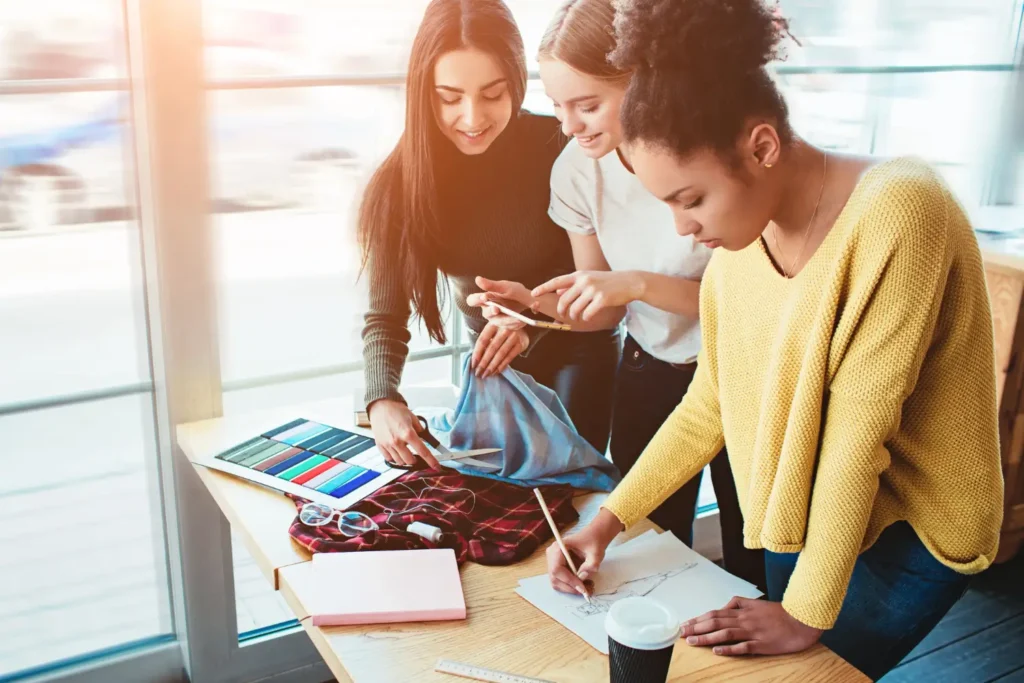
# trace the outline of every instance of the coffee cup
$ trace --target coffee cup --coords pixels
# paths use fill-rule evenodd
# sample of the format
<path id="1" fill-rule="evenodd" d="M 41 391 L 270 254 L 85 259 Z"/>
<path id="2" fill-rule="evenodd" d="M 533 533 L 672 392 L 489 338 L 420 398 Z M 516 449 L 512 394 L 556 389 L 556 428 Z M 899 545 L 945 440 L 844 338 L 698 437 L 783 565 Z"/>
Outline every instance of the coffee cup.
<path id="1" fill-rule="evenodd" d="M 605 623 L 609 645 L 610 683 L 666 683 L 674 646 L 680 635 L 679 622 L 673 612 L 655 600 L 645 597 L 630 597 L 615 602 L 606 616 Z"/>

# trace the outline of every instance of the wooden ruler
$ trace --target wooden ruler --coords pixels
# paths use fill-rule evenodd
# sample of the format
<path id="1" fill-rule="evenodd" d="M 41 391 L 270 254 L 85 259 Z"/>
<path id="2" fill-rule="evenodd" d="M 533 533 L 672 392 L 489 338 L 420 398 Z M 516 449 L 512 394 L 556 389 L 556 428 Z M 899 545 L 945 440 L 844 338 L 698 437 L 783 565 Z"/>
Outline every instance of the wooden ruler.
<path id="1" fill-rule="evenodd" d="M 469 679 L 494 683 L 553 683 L 552 681 L 522 676 L 510 673 L 489 669 L 468 664 L 441 659 L 435 664 L 435 671 Z"/>

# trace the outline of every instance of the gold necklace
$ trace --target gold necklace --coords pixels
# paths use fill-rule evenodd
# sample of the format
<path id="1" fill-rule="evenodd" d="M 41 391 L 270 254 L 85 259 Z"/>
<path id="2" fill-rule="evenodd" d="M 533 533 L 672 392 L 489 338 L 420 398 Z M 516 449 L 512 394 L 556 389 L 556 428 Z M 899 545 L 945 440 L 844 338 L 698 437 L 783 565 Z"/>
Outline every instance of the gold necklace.
<path id="1" fill-rule="evenodd" d="M 828 153 L 826 152 L 823 157 L 823 170 L 821 184 L 818 197 L 813 211 L 804 233 L 803 242 L 800 250 L 796 258 L 792 263 L 789 269 L 785 267 L 784 262 L 785 258 L 778 241 L 776 224 L 772 224 L 773 239 L 780 258 L 779 266 L 782 270 L 784 276 L 788 279 L 792 277 L 789 273 L 793 271 L 799 261 L 802 257 L 807 245 L 811 227 L 815 218 L 823 195 L 823 191 L 827 172 Z"/>

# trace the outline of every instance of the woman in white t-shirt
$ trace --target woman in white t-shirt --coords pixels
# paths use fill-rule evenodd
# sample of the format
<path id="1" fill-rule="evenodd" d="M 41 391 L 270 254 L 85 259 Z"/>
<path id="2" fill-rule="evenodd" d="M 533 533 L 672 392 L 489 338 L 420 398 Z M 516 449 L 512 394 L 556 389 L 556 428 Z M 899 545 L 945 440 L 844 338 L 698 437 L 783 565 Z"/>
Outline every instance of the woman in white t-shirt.
<path id="1" fill-rule="evenodd" d="M 517 324 L 484 305 L 490 296 L 571 323 L 574 330 L 585 331 L 613 327 L 625 319 L 627 334 L 616 382 L 610 456 L 623 473 L 630 469 L 660 426 L 682 399 L 693 377 L 701 339 L 697 309 L 700 280 L 712 253 L 710 248 L 675 233 L 672 213 L 668 206 L 645 190 L 618 148 L 622 137 L 618 110 L 631 74 L 618 71 L 605 58 L 615 47 L 612 0 L 568 0 L 558 11 L 543 38 L 538 56 L 541 77 L 566 135 L 574 138 L 557 159 L 552 171 L 549 216 L 569 233 L 577 270 L 530 291 L 518 283 L 477 280 L 485 294 L 470 297 L 469 304 L 485 306 L 485 316 L 508 325 Z M 742 519 L 727 458 L 723 451 L 710 466 L 721 515 L 725 565 L 731 572 L 764 586 L 764 566 L 761 552 L 742 548 Z M 689 544 L 691 540 L 700 474 L 664 502 L 650 518 Z"/>

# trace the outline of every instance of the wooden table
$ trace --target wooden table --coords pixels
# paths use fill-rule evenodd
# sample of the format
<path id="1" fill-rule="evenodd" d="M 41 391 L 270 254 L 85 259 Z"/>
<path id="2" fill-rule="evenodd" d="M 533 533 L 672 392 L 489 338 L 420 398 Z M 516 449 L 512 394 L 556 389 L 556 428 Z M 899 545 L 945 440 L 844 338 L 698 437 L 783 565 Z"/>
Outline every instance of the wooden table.
<path id="1" fill-rule="evenodd" d="M 292 541 L 286 532 L 295 515 L 295 507 L 285 496 L 200 466 L 194 468 L 273 586 L 280 590 L 337 679 L 342 682 L 457 681 L 432 670 L 439 657 L 565 683 L 599 681 L 608 679 L 607 658 L 512 592 L 520 579 L 545 572 L 543 552 L 537 552 L 526 561 L 507 567 L 487 567 L 468 562 L 461 571 L 468 612 L 466 621 L 319 628 L 312 626 L 309 616 L 312 589 L 310 554 Z M 859 672 L 822 645 L 800 654 L 767 658 L 724 658 L 680 642 L 675 648 L 670 677 L 671 681 L 784 681 L 843 683 L 868 680 Z M 243 416 L 217 419 L 178 426 L 178 444 L 190 460 L 217 453 L 258 433 L 300 416 L 345 428 L 352 423 L 351 401 L 339 400 Z M 575 499 L 583 523 L 594 517 L 604 496 L 592 493 Z M 620 537 L 623 541 L 654 527 L 646 520 Z"/>

